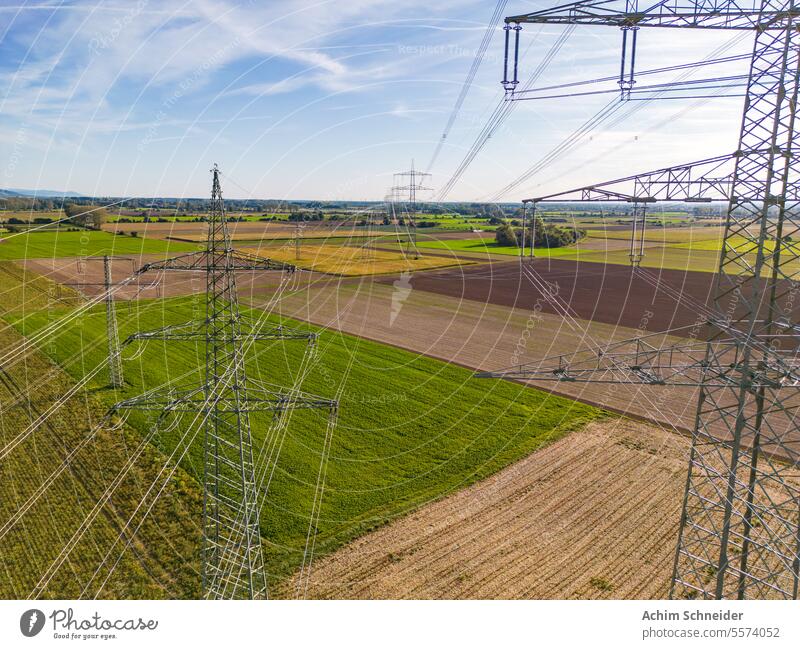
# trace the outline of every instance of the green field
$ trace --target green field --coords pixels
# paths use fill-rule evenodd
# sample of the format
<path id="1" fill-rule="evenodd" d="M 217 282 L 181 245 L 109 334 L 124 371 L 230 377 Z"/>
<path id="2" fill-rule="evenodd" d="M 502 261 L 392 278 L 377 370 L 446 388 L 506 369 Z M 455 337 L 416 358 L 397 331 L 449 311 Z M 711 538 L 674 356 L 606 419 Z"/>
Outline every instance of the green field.
<path id="1" fill-rule="evenodd" d="M 723 235 L 723 229 L 719 227 L 681 227 L 679 228 L 648 228 L 645 233 L 645 241 L 656 243 L 692 245 L 707 241 L 720 241 Z M 588 229 L 586 235 L 590 238 L 598 239 L 629 240 L 631 235 L 629 230 Z"/>
<path id="2" fill-rule="evenodd" d="M 642 267 L 716 273 L 719 266 L 719 255 L 722 244 L 722 228 L 716 227 L 651 229 L 646 238 L 644 257 L 641 263 Z M 608 250 L 587 248 L 585 244 L 605 240 L 617 244 L 630 238 L 630 231 L 594 229 L 587 232 L 588 237 L 574 246 L 552 249 L 536 248 L 535 255 L 540 258 L 559 258 L 591 263 L 630 265 L 628 249 L 619 249 L 618 245 Z M 462 255 L 489 258 L 494 255 L 518 256 L 519 248 L 499 245 L 491 238 L 471 239 L 418 240 L 418 248 L 447 251 Z M 742 237 L 735 237 L 732 241 L 738 252 L 747 252 L 753 245 Z M 755 262 L 755 255 L 747 255 L 751 262 Z M 794 264 L 800 272 L 800 262 Z"/>
<path id="3" fill-rule="evenodd" d="M 495 254 L 519 256 L 519 247 L 498 245 L 491 237 L 484 239 L 461 239 L 427 240 L 419 239 L 417 244 L 419 248 L 423 248 L 488 255 Z M 577 258 L 579 250 L 573 247 L 565 247 L 563 248 L 535 248 L 535 255 L 541 257 L 554 257 Z"/>
<path id="4" fill-rule="evenodd" d="M 302 388 L 331 399 L 352 358 L 354 362 L 347 378 L 340 408 L 339 422 L 333 442 L 317 543 L 318 554 L 328 552 L 359 535 L 422 505 L 490 474 L 603 414 L 596 409 L 509 382 L 477 380 L 465 369 L 390 347 L 334 332 L 322 332 L 315 369 Z M 299 411 L 293 418 L 262 513 L 262 527 L 268 546 L 269 573 L 276 579 L 288 575 L 301 562 L 324 423 L 315 411 Z M 192 344 L 151 343 L 139 359 L 126 363 L 126 387 L 120 394 L 107 389 L 104 375 L 91 386 L 97 398 L 108 404 L 117 399 L 133 396 L 189 371 L 188 381 L 200 380 L 195 368 L 203 364 L 203 348 Z M 57 337 L 48 350 L 76 378 L 105 358 L 104 315 L 101 309 L 82 318 Z M 203 305 L 193 297 L 140 303 L 131 315 L 120 307 L 120 335 L 123 339 L 136 328 L 153 328 L 190 319 Z M 290 384 L 293 370 L 300 364 L 304 343 L 262 344 L 248 363 L 249 376 L 280 385 Z M 203 463 L 199 437 L 180 465 L 199 480 Z M 60 314 L 57 310 L 16 320 L 18 327 L 30 334 Z M 255 453 L 264 446 L 268 419 L 264 416 L 252 417 Z M 183 429 L 159 434 L 158 450 L 167 455 L 175 449 Z M 133 414 L 127 422 L 142 432 L 149 427 L 145 415 Z"/>
<path id="5" fill-rule="evenodd" d="M 649 268 L 705 272 L 716 272 L 718 268 L 719 253 L 711 251 L 654 246 L 645 248 L 641 266 Z M 582 252 L 579 258 L 580 262 L 595 263 L 615 264 L 630 266 L 629 254 L 627 250 L 616 250 L 612 251 L 590 251 Z"/>
<path id="6" fill-rule="evenodd" d="M 59 407 L 31 435 L 22 435 L 38 417 L 75 385 L 72 378 L 34 348 L 23 358 L 5 361 L 0 369 L 0 399 L 3 405 L 0 449 L 15 444 L 0 461 L 0 598 L 26 599 L 74 535 L 75 542 L 60 569 L 56 570 L 38 595 L 45 598 L 78 598 L 84 585 L 97 587 L 104 581 L 103 598 L 129 598 L 198 597 L 200 561 L 196 520 L 202 510 L 202 494 L 196 482 L 179 468 L 172 479 L 162 481 L 164 491 L 149 518 L 143 521 L 130 550 L 120 557 L 122 543 L 113 544 L 166 459 L 154 446 L 145 446 L 136 461 L 129 463 L 140 439 L 139 432 L 129 428 L 92 430 L 107 408 L 90 392 L 82 392 Z M 22 270 L 11 262 L 1 262 L 0 310 L 5 318 L 53 308 L 63 309 L 78 296 L 69 288 L 58 289 L 49 280 Z M 17 350 L 23 342 L 16 330 L 0 319 L 0 344 L 6 352 Z M 101 507 L 91 520 L 92 509 L 122 470 L 127 469 L 114 490 L 112 504 Z M 101 564 L 107 551 L 112 549 L 111 560 Z"/>
<path id="7" fill-rule="evenodd" d="M 42 258 L 49 258 L 128 254 L 138 254 L 193 251 L 199 249 L 198 245 L 188 243 L 147 238 L 116 235 L 101 231 L 88 230 L 76 231 L 51 231 L 14 233 L 0 237 L 0 260 L 8 260 Z"/>
<path id="8" fill-rule="evenodd" d="M 699 242 L 682 246 L 663 246 L 651 245 L 645 248 L 645 254 L 641 263 L 642 267 L 709 272 L 717 272 L 719 253 L 715 250 L 697 246 Z M 578 247 L 569 247 L 548 249 L 544 248 L 535 248 L 536 258 L 557 258 L 573 260 L 584 263 L 616 264 L 630 266 L 629 250 L 582 250 Z M 497 245 L 491 240 L 486 243 L 474 240 L 446 240 L 442 241 L 421 242 L 417 245 L 422 248 L 444 249 L 459 253 L 474 253 L 488 255 L 498 254 L 505 255 L 519 255 L 519 248 Z"/>

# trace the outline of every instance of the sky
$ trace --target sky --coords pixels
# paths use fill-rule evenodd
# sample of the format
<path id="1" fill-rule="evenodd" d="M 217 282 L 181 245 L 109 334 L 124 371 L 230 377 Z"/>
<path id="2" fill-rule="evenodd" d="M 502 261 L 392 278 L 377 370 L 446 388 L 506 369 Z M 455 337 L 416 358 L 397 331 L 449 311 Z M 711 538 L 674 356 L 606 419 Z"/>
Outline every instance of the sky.
<path id="1" fill-rule="evenodd" d="M 238 198 L 382 200 L 394 181 L 393 174 L 414 166 L 432 172 L 427 187 L 444 187 L 502 98 L 503 24 L 494 32 L 486 55 L 434 166 L 429 164 L 496 4 L 493 0 L 384 1 L 380 0 L 294 0 L 290 2 L 246 0 L 150 0 L 108 1 L 0 0 L 0 188 L 48 189 L 100 196 L 204 196 L 209 193 L 211 165 L 217 163 L 222 171 L 224 196 Z M 516 102 L 504 123 L 498 128 L 447 195 L 447 200 L 516 200 L 735 151 L 743 99 L 739 98 L 637 100 L 615 108 L 614 117 L 574 141 L 574 146 L 508 192 L 498 192 L 556 148 L 618 95 L 607 94 Z M 578 27 L 536 81 L 538 87 L 617 74 L 621 45 L 620 30 L 608 27 Z M 726 55 L 749 52 L 752 35 L 695 30 L 641 29 L 638 38 L 637 69 L 645 70 L 700 60 L 722 46 Z M 564 26 L 529 24 L 521 31 L 520 79 L 527 79 L 564 34 Z M 563 3 L 559 0 L 507 1 L 503 15 L 516 15 Z M 713 70 L 746 74 L 745 60 Z M 698 69 L 692 78 L 702 78 L 709 70 Z"/>

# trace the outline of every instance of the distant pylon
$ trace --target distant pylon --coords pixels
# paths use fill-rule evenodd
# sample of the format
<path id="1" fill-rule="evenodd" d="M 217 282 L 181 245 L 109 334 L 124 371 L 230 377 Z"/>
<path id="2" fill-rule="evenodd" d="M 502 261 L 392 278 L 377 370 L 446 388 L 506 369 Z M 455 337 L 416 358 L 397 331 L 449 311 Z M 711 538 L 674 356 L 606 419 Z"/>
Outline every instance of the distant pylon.
<path id="1" fill-rule="evenodd" d="M 409 236 L 409 242 L 413 248 L 414 254 L 417 259 L 420 255 L 417 243 L 416 229 L 417 227 L 416 219 L 417 207 L 417 192 L 428 191 L 432 189 L 423 185 L 426 178 L 430 178 L 432 174 L 425 172 L 421 172 L 415 169 L 414 162 L 412 158 L 410 170 L 406 171 L 400 172 L 394 174 L 395 179 L 399 179 L 390 190 L 397 198 L 393 203 L 393 207 L 398 201 L 402 201 L 405 205 L 405 216 L 410 225 L 407 229 Z M 399 198 L 406 191 L 406 199 Z M 408 178 L 407 184 L 403 184 L 403 178 Z"/>

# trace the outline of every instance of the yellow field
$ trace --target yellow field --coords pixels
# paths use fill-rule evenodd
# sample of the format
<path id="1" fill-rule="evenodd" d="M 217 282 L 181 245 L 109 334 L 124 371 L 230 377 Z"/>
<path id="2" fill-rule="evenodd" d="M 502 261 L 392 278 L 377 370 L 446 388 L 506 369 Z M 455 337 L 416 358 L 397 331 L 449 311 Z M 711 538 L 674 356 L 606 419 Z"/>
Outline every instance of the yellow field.
<path id="1" fill-rule="evenodd" d="M 279 247 L 242 248 L 243 251 L 294 264 L 302 268 L 335 275 L 352 276 L 384 274 L 472 264 L 477 263 L 454 258 L 438 257 L 427 255 L 417 259 L 399 252 L 372 249 L 361 246 L 355 246 L 303 243 L 300 248 L 298 257 L 293 242 Z"/>
<path id="2" fill-rule="evenodd" d="M 694 242 L 714 240 L 721 240 L 725 228 L 719 227 L 661 228 L 648 226 L 645 233 L 645 240 L 653 243 L 680 244 L 690 244 Z M 587 236 L 591 238 L 630 240 L 630 230 L 614 230 L 592 229 L 587 231 Z"/>

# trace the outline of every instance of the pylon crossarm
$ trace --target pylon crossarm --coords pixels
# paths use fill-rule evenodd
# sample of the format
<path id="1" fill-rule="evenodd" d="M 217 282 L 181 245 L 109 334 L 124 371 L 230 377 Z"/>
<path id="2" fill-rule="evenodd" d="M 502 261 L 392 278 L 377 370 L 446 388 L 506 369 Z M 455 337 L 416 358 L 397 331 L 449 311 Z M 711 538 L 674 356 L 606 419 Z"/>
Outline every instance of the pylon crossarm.
<path id="1" fill-rule="evenodd" d="M 737 154 L 734 153 L 664 168 L 533 198 L 524 199 L 524 202 L 629 202 L 652 203 L 664 201 L 695 202 L 728 202 L 733 170 Z"/>
<path id="2" fill-rule="evenodd" d="M 744 347 L 740 341 L 688 342 L 654 348 L 641 340 L 626 341 L 600 349 L 590 349 L 546 358 L 532 363 L 522 364 L 499 370 L 477 373 L 475 378 L 489 378 L 590 383 L 605 383 L 692 386 L 741 387 L 751 391 L 761 388 L 800 388 L 800 363 L 791 356 L 777 351 L 763 361 L 755 364 L 744 366 L 742 360 Z"/>
<path id="3" fill-rule="evenodd" d="M 285 326 L 281 324 L 276 325 L 270 322 L 261 322 L 247 314 L 241 315 L 241 327 L 242 335 L 248 338 L 258 340 L 305 340 L 312 344 L 316 342 L 318 338 L 317 333 Z"/>
<path id="4" fill-rule="evenodd" d="M 531 13 L 506 17 L 505 23 L 541 23 L 599 25 L 622 27 L 658 27 L 745 30 L 750 30 L 760 26 L 767 30 L 780 29 L 783 15 L 799 16 L 800 12 L 768 12 L 762 15 L 759 0 L 724 0 L 714 3 L 713 7 L 704 7 L 705 3 L 691 0 L 660 0 L 648 5 L 644 11 L 631 11 L 627 8 L 632 4 L 623 0 L 591 0 L 571 3 Z"/>
<path id="5" fill-rule="evenodd" d="M 274 400 L 286 404 L 290 407 L 296 402 L 302 403 L 299 407 L 303 408 L 338 409 L 338 401 L 334 399 L 330 399 L 297 390 L 288 390 L 284 387 L 276 385 L 254 378 L 249 378 L 248 398 L 254 397 L 269 402 Z"/>
<path id="6" fill-rule="evenodd" d="M 194 404 L 198 399 L 205 402 L 203 388 L 195 386 L 188 388 L 160 387 L 137 396 L 114 404 L 110 409 L 111 413 L 124 410 L 165 411 L 184 411 L 188 409 L 186 404 Z"/>
<path id="7" fill-rule="evenodd" d="M 217 399 L 213 393 L 208 396 L 204 387 L 193 386 L 188 388 L 159 388 L 130 399 L 119 402 L 110 409 L 112 413 L 121 410 L 133 410 L 175 412 L 208 412 L 212 410 L 217 413 L 256 412 L 268 411 L 275 412 L 294 409 L 337 409 L 338 402 L 299 391 L 276 391 L 265 389 L 257 385 L 249 385 L 245 388 L 237 390 L 236 398 L 227 393 Z M 258 384 L 260 381 L 250 380 L 250 384 Z"/>
<path id="8" fill-rule="evenodd" d="M 141 274 L 151 271 L 177 271 L 204 272 L 217 270 L 250 271 L 277 271 L 294 272 L 298 268 L 291 264 L 231 249 L 222 254 L 213 255 L 206 250 L 181 255 L 160 261 L 146 264 L 136 271 L 136 274 Z"/>
<path id="9" fill-rule="evenodd" d="M 238 333 L 233 336 L 233 340 L 239 341 L 254 340 L 305 340 L 313 343 L 317 338 L 318 334 L 267 322 L 259 323 L 245 316 L 240 318 Z M 205 341 L 207 336 L 206 323 L 191 320 L 190 322 L 166 326 L 155 330 L 138 332 L 131 335 L 124 341 L 123 345 L 127 345 L 135 341 L 161 340 L 192 341 Z"/>
<path id="10" fill-rule="evenodd" d="M 233 263 L 233 270 L 241 271 L 242 270 L 258 271 L 269 270 L 280 270 L 288 272 L 293 272 L 298 269 L 295 265 L 236 250 L 232 250 L 229 254 L 229 257 Z"/>

